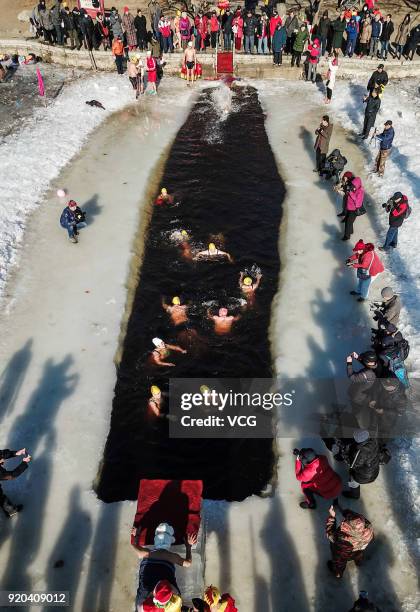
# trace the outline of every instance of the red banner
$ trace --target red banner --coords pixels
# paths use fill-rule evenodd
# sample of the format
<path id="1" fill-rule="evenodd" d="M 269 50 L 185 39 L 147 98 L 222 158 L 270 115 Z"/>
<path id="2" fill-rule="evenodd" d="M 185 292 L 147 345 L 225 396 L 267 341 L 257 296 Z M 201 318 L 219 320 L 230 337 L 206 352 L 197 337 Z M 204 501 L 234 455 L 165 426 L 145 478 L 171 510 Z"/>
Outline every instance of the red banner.
<path id="1" fill-rule="evenodd" d="M 78 0 L 78 7 L 81 9 L 85 9 L 88 14 L 92 17 L 96 17 L 98 12 L 104 13 L 104 0 Z"/>

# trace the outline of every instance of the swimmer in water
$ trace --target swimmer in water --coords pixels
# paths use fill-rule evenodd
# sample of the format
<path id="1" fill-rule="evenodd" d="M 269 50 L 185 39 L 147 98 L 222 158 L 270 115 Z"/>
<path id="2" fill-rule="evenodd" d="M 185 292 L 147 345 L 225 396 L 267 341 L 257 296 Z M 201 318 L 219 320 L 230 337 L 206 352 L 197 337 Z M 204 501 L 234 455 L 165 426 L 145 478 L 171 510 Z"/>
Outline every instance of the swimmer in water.
<path id="1" fill-rule="evenodd" d="M 170 305 L 166 304 L 164 299 L 162 297 L 162 305 L 163 309 L 167 312 L 171 319 L 174 325 L 177 326 L 187 322 L 188 320 L 187 309 L 187 305 L 182 305 L 179 297 L 175 295 L 172 299 L 172 304 Z"/>
<path id="2" fill-rule="evenodd" d="M 188 232 L 184 229 L 182 230 L 181 231 L 181 238 L 180 247 L 182 252 L 182 256 L 184 259 L 191 260 L 193 259 L 193 256 L 190 243 L 189 241 L 190 239 Z"/>
<path id="3" fill-rule="evenodd" d="M 151 413 L 157 417 L 161 417 L 161 408 L 162 396 L 160 388 L 153 384 L 150 389 L 151 395 L 148 401 L 148 407 Z"/>
<path id="4" fill-rule="evenodd" d="M 245 272 L 240 272 L 239 281 L 239 286 L 249 305 L 253 304 L 255 300 L 255 291 L 259 288 L 262 277 L 262 273 L 257 273 L 255 283 L 250 276 L 246 275 Z"/>
<path id="5" fill-rule="evenodd" d="M 213 257 L 226 257 L 230 263 L 233 263 L 233 259 L 229 253 L 223 251 L 218 249 L 214 243 L 209 243 L 208 249 L 201 251 L 196 255 L 196 259 L 209 259 Z"/>
<path id="6" fill-rule="evenodd" d="M 173 196 L 169 194 L 168 193 L 167 189 L 163 187 L 161 190 L 160 194 L 158 196 L 155 201 L 155 205 L 165 205 L 172 204 L 174 200 Z"/>
<path id="7" fill-rule="evenodd" d="M 216 334 L 220 335 L 229 334 L 231 330 L 233 323 L 240 319 L 240 315 L 233 316 L 228 314 L 228 310 L 225 308 L 220 308 L 217 315 L 212 315 L 209 308 L 207 313 L 207 317 L 214 322 L 214 329 Z"/>
<path id="8" fill-rule="evenodd" d="M 153 338 L 152 342 L 156 348 L 152 351 L 152 360 L 155 364 L 160 366 L 175 367 L 175 363 L 164 361 L 169 356 L 171 351 L 181 352 L 186 355 L 187 351 L 178 346 L 165 343 L 162 339 L 158 338 Z"/>

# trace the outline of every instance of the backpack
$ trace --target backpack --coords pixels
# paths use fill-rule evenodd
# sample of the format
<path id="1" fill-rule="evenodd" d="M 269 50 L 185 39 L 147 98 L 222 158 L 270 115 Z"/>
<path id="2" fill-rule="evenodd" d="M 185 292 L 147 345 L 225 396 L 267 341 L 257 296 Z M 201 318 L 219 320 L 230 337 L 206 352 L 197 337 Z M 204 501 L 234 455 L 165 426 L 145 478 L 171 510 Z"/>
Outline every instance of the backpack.
<path id="1" fill-rule="evenodd" d="M 407 208 L 404 215 L 404 220 L 408 219 L 410 216 L 412 212 L 412 208 L 408 205 L 407 204 Z"/>
<path id="2" fill-rule="evenodd" d="M 397 345 L 387 350 L 382 352 L 380 356 L 389 370 L 395 374 L 395 375 L 405 388 L 409 387 L 407 371 L 404 363 L 409 354 L 410 347 L 408 342 L 406 339 L 402 339 Z"/>

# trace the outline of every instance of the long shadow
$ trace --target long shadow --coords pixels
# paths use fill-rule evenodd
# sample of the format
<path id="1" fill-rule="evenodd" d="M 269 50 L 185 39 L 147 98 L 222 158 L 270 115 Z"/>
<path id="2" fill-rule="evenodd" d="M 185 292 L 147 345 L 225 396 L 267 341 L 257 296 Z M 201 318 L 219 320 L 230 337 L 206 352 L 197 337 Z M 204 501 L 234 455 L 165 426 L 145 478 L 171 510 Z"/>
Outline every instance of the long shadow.
<path id="1" fill-rule="evenodd" d="M 285 519 L 280 501 L 277 496 L 269 500 L 270 508 L 265 525 L 260 534 L 264 549 L 271 559 L 271 575 L 266 577 L 270 586 L 271 602 L 271 609 L 276 612 L 289 612 L 293 610 L 301 612 L 309 612 L 312 608 L 307 596 L 305 586 L 302 575 L 303 571 L 294 542 L 293 538 L 285 526 Z M 257 610 L 265 608 L 256 607 Z"/>
<path id="2" fill-rule="evenodd" d="M 97 522 L 95 528 L 95 532 L 90 553 L 90 563 L 86 581 L 86 585 L 82 607 L 82 612 L 105 611 L 109 610 L 111 606 L 111 594 L 115 569 L 116 550 L 118 538 L 119 520 L 121 509 L 121 504 L 115 503 L 113 504 L 102 504 Z"/>
<path id="3" fill-rule="evenodd" d="M 98 196 L 99 195 L 95 194 L 88 200 L 80 205 L 81 209 L 86 213 L 86 221 L 88 225 L 92 225 L 95 221 L 95 217 L 99 215 L 103 207 L 98 204 Z"/>
<path id="4" fill-rule="evenodd" d="M 270 592 L 272 585 L 269 586 L 267 580 L 258 572 L 257 563 L 257 554 L 255 542 L 255 531 L 252 518 L 251 516 L 249 523 L 250 543 L 250 547 L 252 567 L 252 576 L 254 588 L 254 610 L 269 610 L 270 602 Z"/>
<path id="5" fill-rule="evenodd" d="M 15 421 L 8 437 L 9 447 L 14 448 L 26 447 L 33 458 L 28 470 L 22 477 L 8 484 L 8 490 L 15 488 L 25 507 L 19 518 L 19 527 L 14 536 L 10 554 L 2 581 L 3 588 L 12 590 L 14 589 L 31 590 L 32 583 L 29 568 L 37 554 L 42 540 L 49 491 L 56 437 L 54 421 L 58 411 L 64 399 L 73 393 L 76 386 L 78 377 L 67 372 L 74 361 L 69 354 L 61 362 L 55 363 L 50 359 L 46 361 L 38 387 L 34 390 L 22 415 Z M 13 500 L 17 497 L 14 493 Z"/>
<path id="6" fill-rule="evenodd" d="M 91 519 L 89 514 L 80 507 L 80 486 L 74 486 L 71 492 L 68 507 L 68 512 L 51 554 L 48 561 L 48 567 L 46 575 L 46 591 L 69 591 L 70 607 L 74 609 L 78 586 L 82 573 L 82 566 L 85 553 L 89 546 L 92 532 Z M 53 610 L 62 610 L 62 607 L 49 606 L 44 608 L 45 612 Z"/>
<path id="7" fill-rule="evenodd" d="M 32 357 L 32 349 L 33 339 L 28 339 L 21 349 L 16 351 L 0 375 L 0 421 L 12 410 L 21 387 Z"/>

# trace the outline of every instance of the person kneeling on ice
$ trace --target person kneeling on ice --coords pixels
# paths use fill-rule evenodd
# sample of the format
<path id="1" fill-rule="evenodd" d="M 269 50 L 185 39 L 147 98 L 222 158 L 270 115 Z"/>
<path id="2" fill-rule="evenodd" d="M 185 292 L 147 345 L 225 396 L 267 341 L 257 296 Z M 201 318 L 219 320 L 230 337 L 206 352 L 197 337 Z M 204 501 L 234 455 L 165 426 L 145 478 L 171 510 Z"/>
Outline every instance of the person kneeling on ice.
<path id="1" fill-rule="evenodd" d="M 384 266 L 375 251 L 375 246 L 371 243 L 364 243 L 363 240 L 359 240 L 353 249 L 354 254 L 346 260 L 346 265 L 357 270 L 357 276 L 358 282 L 357 289 L 349 292 L 352 296 L 358 296 L 358 302 L 363 302 L 367 299 L 372 279 L 384 271 Z"/>
<path id="2" fill-rule="evenodd" d="M 28 465 L 31 460 L 31 456 L 26 454 L 26 449 L 24 448 L 16 451 L 8 450 L 9 449 L 0 450 L 0 481 L 14 480 L 24 472 L 28 467 Z M 21 505 L 14 505 L 3 492 L 1 485 L 0 486 L 0 504 L 3 511 L 8 518 L 10 518 L 22 510 L 23 506 Z M 21 463 L 11 471 L 6 470 L 3 466 L 5 460 L 10 459 L 24 455 Z"/>
<path id="3" fill-rule="evenodd" d="M 192 547 L 197 541 L 197 534 L 189 534 L 186 539 L 186 552 L 185 559 L 176 553 L 170 552 L 170 547 L 175 541 L 173 528 L 168 523 L 162 523 L 156 528 L 153 548 L 151 549 L 142 546 L 138 543 L 139 531 L 137 527 L 133 526 L 132 533 L 133 539 L 132 544 L 141 560 L 139 572 L 139 584 L 136 599 L 137 612 L 147 612 L 157 610 L 166 610 L 172 612 L 180 612 L 182 603 L 179 589 L 176 580 L 175 569 L 176 565 L 187 568 L 192 566 L 192 556 L 191 551 Z"/>
<path id="4" fill-rule="evenodd" d="M 230 254 L 219 249 L 218 249 L 214 243 L 209 243 L 208 249 L 198 252 L 195 259 L 203 259 L 207 258 L 207 259 L 215 257 L 226 257 L 230 263 L 233 263 L 233 260 Z"/>
<path id="5" fill-rule="evenodd" d="M 68 231 L 69 240 L 74 243 L 78 242 L 77 235 L 78 237 L 78 230 L 86 227 L 85 219 L 86 217 L 86 213 L 82 211 L 74 200 L 70 200 L 68 204 L 61 214 L 60 221 L 60 225 Z"/>
<path id="6" fill-rule="evenodd" d="M 167 189 L 163 187 L 160 193 L 157 197 L 155 201 L 155 205 L 161 206 L 162 205 L 171 204 L 175 201 L 174 200 L 173 196 L 169 194 L 168 193 Z"/>
<path id="7" fill-rule="evenodd" d="M 292 453 L 296 456 L 295 469 L 295 474 L 297 479 L 301 484 L 302 491 L 306 497 L 306 501 L 300 502 L 300 507 L 304 509 L 315 509 L 316 505 L 315 494 L 327 499 L 333 499 L 335 503 L 343 488 L 342 482 L 340 477 L 330 466 L 327 459 L 324 455 L 317 455 L 312 448 L 305 448 L 301 449 L 294 449 Z"/>
<path id="8" fill-rule="evenodd" d="M 188 352 L 177 345 L 172 345 L 165 342 L 159 338 L 153 338 L 152 342 L 154 343 L 155 348 L 152 352 L 151 356 L 152 360 L 155 364 L 160 366 L 175 367 L 176 364 L 166 361 L 166 358 L 169 357 L 171 351 L 179 352 L 185 354 Z"/>
<path id="9" fill-rule="evenodd" d="M 374 537 L 373 529 L 371 523 L 364 516 L 349 509 L 342 510 L 339 505 L 333 506 L 329 507 L 329 516 L 326 522 L 326 535 L 330 542 L 330 546 L 332 559 L 327 562 L 328 569 L 333 573 L 336 578 L 342 578 L 348 562 L 353 561 L 359 566 L 362 561 L 364 552 L 367 547 Z"/>
<path id="10" fill-rule="evenodd" d="M 391 248 L 397 248 L 398 242 L 398 235 L 399 229 L 403 224 L 406 219 L 411 215 L 411 208 L 409 205 L 407 196 L 402 194 L 401 192 L 397 192 L 385 203 L 381 205 L 389 215 L 389 226 L 384 245 L 378 248 L 382 251 L 387 251 Z"/>

